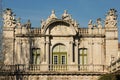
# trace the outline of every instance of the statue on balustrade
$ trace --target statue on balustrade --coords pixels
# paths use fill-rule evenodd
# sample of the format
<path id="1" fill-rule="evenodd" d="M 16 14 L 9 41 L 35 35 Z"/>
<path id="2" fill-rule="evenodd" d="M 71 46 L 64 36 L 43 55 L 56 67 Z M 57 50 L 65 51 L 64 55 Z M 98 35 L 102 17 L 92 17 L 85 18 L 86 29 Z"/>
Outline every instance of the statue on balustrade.
<path id="1" fill-rule="evenodd" d="M 97 20 L 97 24 L 98 28 L 102 28 L 101 19 L 102 18 L 98 18 Z"/>
<path id="2" fill-rule="evenodd" d="M 16 25 L 15 15 L 13 13 L 11 9 L 7 8 L 4 12 L 5 12 L 3 15 L 4 23 L 4 27 L 15 27 Z"/>
<path id="3" fill-rule="evenodd" d="M 118 12 L 114 9 L 110 9 L 110 10 L 107 14 L 106 18 L 105 23 L 106 26 L 104 27 L 115 27 L 117 24 L 117 16 L 116 12 Z"/>
<path id="4" fill-rule="evenodd" d="M 71 20 L 71 15 L 67 13 L 67 10 L 64 10 L 64 12 L 62 16 L 62 19 L 65 20 Z"/>

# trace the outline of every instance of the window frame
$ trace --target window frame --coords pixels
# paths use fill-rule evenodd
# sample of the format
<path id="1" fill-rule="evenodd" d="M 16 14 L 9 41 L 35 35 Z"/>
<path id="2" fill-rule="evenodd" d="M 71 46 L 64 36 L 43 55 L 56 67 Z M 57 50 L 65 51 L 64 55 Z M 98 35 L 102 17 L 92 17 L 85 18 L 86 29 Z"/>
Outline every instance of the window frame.
<path id="1" fill-rule="evenodd" d="M 79 59 L 78 60 L 79 60 L 79 63 L 80 65 L 86 65 L 88 63 L 88 52 L 87 51 L 89 50 L 87 48 L 81 48 L 79 49 Z M 85 58 L 87 58 L 85 59 Z M 82 52 L 82 53 L 81 53 Z M 82 58 L 82 59 L 81 59 Z M 82 60 L 82 61 L 81 61 Z"/>
<path id="2" fill-rule="evenodd" d="M 32 64 L 40 64 L 40 48 L 33 48 L 32 51 Z"/>
<path id="3" fill-rule="evenodd" d="M 60 62 L 58 62 L 59 60 L 58 59 L 58 55 L 53 55 L 53 64 L 56 65 Z M 55 63 L 55 57 L 57 57 L 56 61 L 57 60 Z"/>

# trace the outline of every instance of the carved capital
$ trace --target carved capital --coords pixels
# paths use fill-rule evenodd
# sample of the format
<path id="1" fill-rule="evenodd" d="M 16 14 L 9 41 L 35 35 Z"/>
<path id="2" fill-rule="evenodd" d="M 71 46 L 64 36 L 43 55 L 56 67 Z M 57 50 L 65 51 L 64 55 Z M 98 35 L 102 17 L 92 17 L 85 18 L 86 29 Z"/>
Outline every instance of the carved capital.
<path id="1" fill-rule="evenodd" d="M 74 42 L 75 41 L 70 41 L 69 44 L 73 44 Z"/>
<path id="2" fill-rule="evenodd" d="M 47 41 L 44 43 L 48 44 L 51 42 Z"/>

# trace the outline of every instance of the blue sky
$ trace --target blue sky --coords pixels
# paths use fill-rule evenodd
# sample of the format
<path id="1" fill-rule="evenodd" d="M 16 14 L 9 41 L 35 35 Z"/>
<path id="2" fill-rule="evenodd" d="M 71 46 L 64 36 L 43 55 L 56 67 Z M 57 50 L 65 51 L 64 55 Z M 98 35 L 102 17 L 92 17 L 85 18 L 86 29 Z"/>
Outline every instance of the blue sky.
<path id="1" fill-rule="evenodd" d="M 88 22 L 91 18 L 95 23 L 97 18 L 102 18 L 103 21 L 105 19 L 105 15 L 107 11 L 111 8 L 115 8 L 118 12 L 119 16 L 120 14 L 120 0 L 3 0 L 3 8 L 6 9 L 4 8 L 9 8 L 13 9 L 14 13 L 18 16 L 15 17 L 21 17 L 23 23 L 24 23 L 29 19 L 31 20 L 33 28 L 34 27 L 39 27 L 40 25 L 40 21 L 41 19 L 45 19 L 51 14 L 51 10 L 54 9 L 56 11 L 56 15 L 60 18 L 63 13 L 64 10 L 68 10 L 68 13 L 71 14 L 74 19 L 77 20 L 77 21 L 80 25 L 80 27 L 87 27 Z M 119 20 L 120 22 L 120 19 L 118 19 Z"/>

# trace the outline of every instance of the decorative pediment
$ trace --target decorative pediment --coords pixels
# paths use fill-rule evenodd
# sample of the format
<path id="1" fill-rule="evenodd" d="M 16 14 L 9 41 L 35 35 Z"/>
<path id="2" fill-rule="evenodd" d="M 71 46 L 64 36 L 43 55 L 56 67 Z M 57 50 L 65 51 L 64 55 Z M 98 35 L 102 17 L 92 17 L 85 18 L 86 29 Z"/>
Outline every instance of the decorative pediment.
<path id="1" fill-rule="evenodd" d="M 69 22 L 59 19 L 60 20 L 55 20 L 48 24 L 44 29 L 44 34 L 55 35 L 76 35 L 76 31 L 74 26 Z"/>

